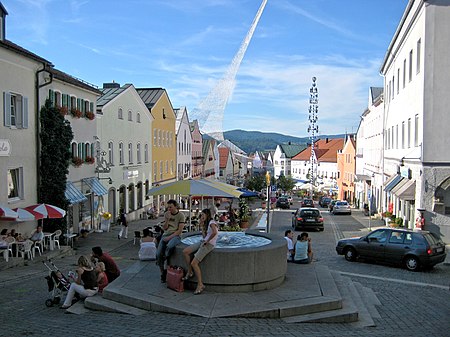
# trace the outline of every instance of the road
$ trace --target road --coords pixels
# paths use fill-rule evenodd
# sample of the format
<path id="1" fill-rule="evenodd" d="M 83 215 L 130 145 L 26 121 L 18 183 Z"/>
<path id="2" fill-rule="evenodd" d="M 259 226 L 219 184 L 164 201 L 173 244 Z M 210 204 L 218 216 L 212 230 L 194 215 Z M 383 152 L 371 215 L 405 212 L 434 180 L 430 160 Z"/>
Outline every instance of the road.
<path id="1" fill-rule="evenodd" d="M 0 336 L 55 336 L 68 335 L 105 336 L 311 336 L 420 336 L 430 336 L 445 337 L 450 336 L 450 266 L 438 265 L 432 271 L 413 273 L 400 268 L 357 262 L 351 263 L 335 253 L 336 238 L 356 234 L 364 227 L 352 216 L 331 216 L 325 210 L 325 232 L 310 232 L 317 263 L 326 265 L 332 270 L 336 270 L 374 291 L 382 304 L 378 309 L 382 319 L 375 319 L 376 327 L 362 328 L 349 324 L 287 324 L 280 320 L 272 319 L 250 319 L 246 318 L 210 319 L 188 316 L 157 313 L 149 313 L 143 316 L 134 316 L 100 312 L 92 312 L 82 315 L 70 315 L 56 307 L 48 308 L 43 304 L 48 295 L 44 278 L 47 274 L 42 265 L 31 265 L 27 267 L 18 267 L 0 272 L 0 319 L 1 325 Z M 272 233 L 283 236 L 285 230 L 291 228 L 291 210 L 275 210 L 273 218 Z M 119 264 L 123 269 L 134 263 L 135 250 L 130 249 L 131 242 L 114 251 L 114 256 L 120 256 Z M 70 257 L 54 261 L 63 270 L 73 269 L 74 258 Z"/>

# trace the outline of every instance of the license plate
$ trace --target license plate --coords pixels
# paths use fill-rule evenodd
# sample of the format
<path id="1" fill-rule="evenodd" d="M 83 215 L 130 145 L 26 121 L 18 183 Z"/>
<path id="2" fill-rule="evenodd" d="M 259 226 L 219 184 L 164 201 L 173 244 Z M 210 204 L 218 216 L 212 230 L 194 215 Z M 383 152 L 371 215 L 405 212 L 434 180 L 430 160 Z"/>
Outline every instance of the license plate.
<path id="1" fill-rule="evenodd" d="M 442 247 L 438 248 L 436 250 L 437 253 L 440 253 L 444 251 L 444 248 Z"/>
<path id="2" fill-rule="evenodd" d="M 316 220 L 312 219 L 306 219 L 306 222 L 313 222 Z"/>

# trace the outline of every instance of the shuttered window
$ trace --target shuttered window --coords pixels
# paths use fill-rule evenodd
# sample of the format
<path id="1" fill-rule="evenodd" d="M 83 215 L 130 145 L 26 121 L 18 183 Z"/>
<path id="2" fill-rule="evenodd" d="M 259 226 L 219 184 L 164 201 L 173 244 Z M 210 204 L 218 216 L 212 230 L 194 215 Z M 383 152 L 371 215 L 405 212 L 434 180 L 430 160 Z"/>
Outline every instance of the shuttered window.
<path id="1" fill-rule="evenodd" d="M 14 127 L 18 129 L 28 129 L 28 98 L 20 95 L 8 92 L 4 92 L 3 95 L 4 101 L 3 99 L 4 105 L 3 109 L 4 117 L 4 126 L 9 127 Z"/>

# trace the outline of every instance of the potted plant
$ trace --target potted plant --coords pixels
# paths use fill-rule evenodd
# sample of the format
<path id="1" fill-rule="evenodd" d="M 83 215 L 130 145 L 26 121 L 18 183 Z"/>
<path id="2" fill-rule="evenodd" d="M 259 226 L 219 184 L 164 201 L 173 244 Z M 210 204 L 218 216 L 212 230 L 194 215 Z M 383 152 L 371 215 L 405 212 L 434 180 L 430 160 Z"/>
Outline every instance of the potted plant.
<path id="1" fill-rule="evenodd" d="M 62 115 L 64 116 L 68 114 L 68 108 L 66 106 L 62 106 L 58 108 L 60 109 L 59 110 L 61 114 Z"/>
<path id="2" fill-rule="evenodd" d="M 93 164 L 95 162 L 95 158 L 90 156 L 87 156 L 85 160 L 85 162 L 89 164 Z"/>
<path id="3" fill-rule="evenodd" d="M 88 120 L 93 120 L 95 118 L 95 114 L 93 112 L 89 111 L 88 110 L 85 114 L 85 118 L 90 119 Z"/>
<path id="4" fill-rule="evenodd" d="M 239 201 L 239 214 L 238 214 L 240 221 L 240 227 L 243 228 L 248 228 L 249 226 L 250 215 L 249 212 L 249 207 L 247 202 L 245 199 L 241 198 Z"/>
<path id="5" fill-rule="evenodd" d="M 75 108 L 71 108 L 70 112 L 73 117 L 76 118 L 80 118 L 82 115 L 82 111 L 79 111 L 81 110 Z"/>

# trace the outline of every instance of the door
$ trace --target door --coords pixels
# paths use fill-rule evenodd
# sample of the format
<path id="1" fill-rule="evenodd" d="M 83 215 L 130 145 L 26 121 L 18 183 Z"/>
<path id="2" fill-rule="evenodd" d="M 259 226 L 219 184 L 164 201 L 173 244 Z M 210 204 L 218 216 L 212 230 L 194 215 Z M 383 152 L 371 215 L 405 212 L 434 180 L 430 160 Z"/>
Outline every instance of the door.
<path id="1" fill-rule="evenodd" d="M 389 229 L 379 229 L 369 234 L 366 238 L 366 240 L 361 240 L 359 243 L 359 247 L 358 252 L 360 257 L 375 260 L 380 260 L 384 258 L 384 254 L 385 248 L 389 234 Z"/>

